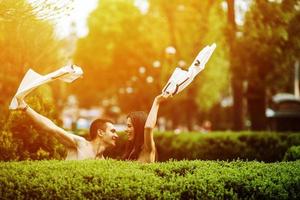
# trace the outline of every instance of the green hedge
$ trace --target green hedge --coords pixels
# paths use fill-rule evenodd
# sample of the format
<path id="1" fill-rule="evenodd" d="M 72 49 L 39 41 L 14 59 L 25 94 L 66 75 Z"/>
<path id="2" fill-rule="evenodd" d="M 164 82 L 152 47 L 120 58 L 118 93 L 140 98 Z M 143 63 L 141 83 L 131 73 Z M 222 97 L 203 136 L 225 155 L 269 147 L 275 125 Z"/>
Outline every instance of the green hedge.
<path id="1" fill-rule="evenodd" d="M 291 161 L 300 160 L 300 146 L 293 146 L 289 148 L 285 155 L 283 159 L 285 161 Z"/>
<path id="2" fill-rule="evenodd" d="M 291 146 L 300 145 L 300 133 L 286 133 L 264 132 L 214 132 L 206 134 L 198 133 L 197 132 L 183 133 L 177 135 L 172 132 L 155 133 L 155 141 L 158 152 L 158 161 L 165 161 L 170 159 L 181 160 L 185 159 L 190 160 L 200 159 L 203 160 L 232 160 L 236 159 L 247 160 L 253 160 L 269 162 L 274 162 L 282 160 L 286 152 Z M 125 148 L 126 138 L 122 133 L 116 148 L 109 149 L 106 153 L 106 157 L 119 158 Z"/>
<path id="3" fill-rule="evenodd" d="M 81 199 L 85 198 L 92 199 L 300 199 L 300 161 L 276 163 L 248 162 L 236 161 L 232 162 L 218 161 L 172 161 L 164 163 L 142 164 L 135 162 L 129 162 L 110 160 L 86 160 L 84 161 L 35 161 L 13 162 L 4 162 L 0 163 L 0 193 L 1 199 Z"/>
<path id="4" fill-rule="evenodd" d="M 20 111 L 7 111 L 8 105 L 0 105 L 0 111 L 3 111 L 0 116 L 0 160 L 4 161 L 19 160 L 25 160 L 30 159 L 34 160 L 49 159 L 62 159 L 66 154 L 64 147 L 53 137 L 45 131 L 34 125 L 34 124 L 30 118 Z M 52 120 L 59 125 L 58 114 L 54 108 L 53 95 L 51 94 L 51 90 L 49 86 L 46 85 L 39 88 L 25 100 L 29 105 L 38 112 Z"/>

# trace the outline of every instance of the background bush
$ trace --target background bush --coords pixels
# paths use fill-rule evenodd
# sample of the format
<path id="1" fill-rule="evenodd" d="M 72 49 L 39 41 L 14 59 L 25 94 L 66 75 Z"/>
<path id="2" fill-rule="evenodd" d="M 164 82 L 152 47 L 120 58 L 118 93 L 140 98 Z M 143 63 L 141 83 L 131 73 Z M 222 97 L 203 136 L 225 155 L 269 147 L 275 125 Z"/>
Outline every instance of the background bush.
<path id="1" fill-rule="evenodd" d="M 236 159 L 249 160 L 255 160 L 269 162 L 281 161 L 289 147 L 296 145 L 300 145 L 300 134 L 294 133 L 255 132 L 214 132 L 206 134 L 197 133 L 197 132 L 182 133 L 177 135 L 172 132 L 155 133 L 155 141 L 158 152 L 158 161 L 165 161 L 171 159 L 180 160 L 184 159 L 191 160 L 199 159 L 204 160 L 232 160 Z M 119 158 L 125 148 L 126 137 L 124 134 L 120 134 L 120 138 L 115 148 L 110 148 L 106 153 L 106 157 Z"/>
<path id="2" fill-rule="evenodd" d="M 289 148 L 285 155 L 283 160 L 286 161 L 292 161 L 299 160 L 300 158 L 300 146 L 293 146 Z"/>
<path id="3" fill-rule="evenodd" d="M 62 159 L 65 155 L 65 150 L 63 146 L 52 136 L 43 130 L 36 126 L 34 124 L 30 118 L 20 111 L 7 111 L 8 105 L 6 109 L 6 114 L 0 115 L 0 160 L 8 161 L 11 160 L 25 160 L 32 159 L 30 160 L 53 159 Z M 39 113 L 47 117 L 52 120 L 57 124 L 59 124 L 57 112 L 55 111 L 54 107 L 52 95 L 50 87 L 46 85 L 33 92 L 35 93 L 26 99 L 26 100 L 31 107 Z"/>
<path id="4" fill-rule="evenodd" d="M 290 147 L 300 145 L 300 134 L 296 133 L 255 132 L 213 132 L 206 134 L 195 132 L 189 132 L 178 134 L 171 132 L 156 132 L 155 139 L 159 161 L 166 161 L 170 159 L 179 160 L 193 160 L 197 159 L 206 160 L 232 160 L 236 159 L 247 160 L 253 160 L 269 162 L 274 162 L 283 160 L 285 154 Z M 0 132 L 0 160 L 8 161 L 9 160 L 25 160 L 30 159 L 34 160 L 49 159 L 62 159 L 65 155 L 65 149 L 57 140 L 46 132 L 33 125 L 32 121 L 20 112 L 10 112 L 7 121 L 3 120 Z M 59 124 L 57 114 L 54 110 L 51 100 L 53 98 L 41 97 L 39 91 L 32 98 L 28 99 L 29 104 L 37 111 L 53 120 L 55 123 Z M 125 149 L 126 138 L 125 134 L 121 133 L 116 147 L 108 149 L 105 153 L 106 157 L 120 159 Z M 47 94 L 44 87 L 43 95 Z"/>
<path id="5" fill-rule="evenodd" d="M 233 162 L 217 161 L 173 161 L 164 163 L 142 164 L 135 162 L 127 162 L 111 160 L 87 160 L 83 161 L 44 161 L 6 162 L 0 163 L 0 193 L 1 199 L 81 199 L 85 198 L 92 199 L 300 199 L 300 161 L 276 163 L 245 162 L 237 161 Z"/>

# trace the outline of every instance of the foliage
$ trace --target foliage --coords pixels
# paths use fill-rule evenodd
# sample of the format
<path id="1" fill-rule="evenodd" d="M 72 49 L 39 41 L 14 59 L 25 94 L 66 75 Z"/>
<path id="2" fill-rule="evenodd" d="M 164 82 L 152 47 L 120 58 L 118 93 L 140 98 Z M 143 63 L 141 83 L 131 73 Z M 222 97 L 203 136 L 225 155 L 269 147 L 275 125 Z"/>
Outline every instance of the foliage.
<path id="1" fill-rule="evenodd" d="M 55 38 L 54 34 L 53 25 L 48 21 L 42 20 L 36 17 L 33 8 L 24 0 L 14 0 L 10 1 L 0 1 L 0 10 L 4 13 L 10 13 L 2 16 L 6 18 L 0 20 L 0 48 L 4 50 L 0 52 L 1 69 L 0 74 L 0 85 L 1 91 L 5 94 L 1 100 L 0 104 L 6 107 L 11 98 L 14 94 L 21 79 L 29 68 L 32 68 L 40 73 L 48 72 L 58 66 L 61 65 L 62 59 L 59 54 L 59 51 L 61 43 Z"/>
<path id="2" fill-rule="evenodd" d="M 237 161 L 231 162 L 217 161 L 187 161 L 147 164 L 142 164 L 135 162 L 127 162 L 108 160 L 99 161 L 95 160 L 88 160 L 84 161 L 56 161 L 20 162 L 0 163 L 1 170 L 0 173 L 0 194 L 2 199 L 300 199 L 300 161 L 267 164 L 258 162 L 245 162 Z"/>
<path id="3" fill-rule="evenodd" d="M 148 110 L 154 96 L 158 94 L 179 62 L 184 63 L 181 67 L 186 69 L 201 49 L 206 45 L 216 42 L 218 47 L 205 69 L 189 88 L 162 109 L 162 114 L 173 118 L 174 123 L 183 121 L 189 123 L 189 118 L 195 119 L 199 110 L 207 110 L 213 106 L 227 90 L 228 82 L 228 70 L 227 53 L 224 36 L 221 32 L 225 26 L 224 13 L 217 2 L 208 1 L 204 2 L 192 1 L 149 1 L 149 9 L 145 12 L 141 12 L 134 4 L 133 0 L 122 1 L 118 0 L 100 0 L 98 6 L 91 14 L 88 20 L 89 33 L 86 37 L 79 39 L 74 57 L 75 62 L 82 66 L 85 72 L 85 77 L 80 83 L 72 85 L 76 90 L 76 94 L 80 100 L 81 105 L 88 106 L 99 103 L 104 100 L 109 99 L 111 104 L 119 106 L 124 113 L 136 110 Z M 176 48 L 176 54 L 166 53 L 166 48 L 172 46 Z M 176 108 L 178 104 L 183 105 L 184 112 L 179 115 Z M 155 68 L 153 64 L 156 60 L 161 65 Z M 140 67 L 144 67 L 145 73 L 139 73 Z M 153 76 L 153 82 L 146 82 Z M 89 91 L 85 88 L 94 88 Z"/>
<path id="4" fill-rule="evenodd" d="M 50 71 L 60 66 L 65 60 L 61 54 L 62 43 L 55 36 L 54 30 L 52 22 L 46 19 L 52 15 L 56 15 L 64 9 L 54 4 L 50 5 L 49 0 L 43 1 L 37 0 L 29 2 L 25 0 L 11 0 L 9 1 L 0 1 L 0 47 L 3 51 L 0 51 L 0 60 L 1 64 L 0 73 L 0 89 L 3 95 L 0 100 L 0 113 L 1 111 L 0 121 L 7 121 L 9 113 L 7 108 L 19 85 L 23 76 L 29 68 L 31 68 L 42 74 Z M 55 82 L 56 90 L 53 90 L 53 95 L 56 99 L 60 91 L 58 86 Z"/>
<path id="5" fill-rule="evenodd" d="M 75 0 L 67 0 L 63 2 L 54 2 L 50 0 L 31 0 L 29 5 L 29 3 L 28 2 L 21 0 L 12 0 L 8 1 L 1 1 L 0 4 L 0 20 L 9 21 L 22 19 L 23 20 L 27 18 L 35 18 L 37 17 L 42 20 L 54 20 L 65 15 L 69 14 L 69 11 L 73 9 L 73 1 Z"/>
<path id="6" fill-rule="evenodd" d="M 237 50 L 236 55 L 239 55 L 240 65 L 240 76 L 244 76 L 247 81 L 247 90 L 248 110 L 252 124 L 252 129 L 258 130 L 265 129 L 266 125 L 265 111 L 266 109 L 266 102 L 269 101 L 271 96 L 279 92 L 286 92 L 293 93 L 294 64 L 300 53 L 299 49 L 300 39 L 299 34 L 295 33 L 300 29 L 299 16 L 300 16 L 299 7 L 299 0 L 270 1 L 266 0 L 253 1 L 253 2 L 245 18 L 245 22 L 240 35 L 241 35 L 237 42 Z"/>
<path id="7" fill-rule="evenodd" d="M 293 79 L 292 73 L 295 60 L 295 58 L 300 54 L 298 45 L 300 40 L 299 35 L 298 35 L 291 31 L 299 28 L 299 24 L 295 24 L 300 13 L 296 7 L 297 1 L 291 0 L 285 0 L 280 3 L 261 0 L 252 4 L 250 10 L 247 14 L 240 45 L 244 48 L 245 55 L 242 54 L 249 73 L 249 81 L 255 82 L 255 84 L 259 84 L 259 86 L 264 83 L 269 87 L 277 90 L 290 84 Z"/>
<path id="8" fill-rule="evenodd" d="M 300 145 L 296 146 L 294 146 L 290 147 L 284 156 L 283 160 L 286 161 L 292 161 L 299 160 L 300 158 Z"/>
<path id="9" fill-rule="evenodd" d="M 296 145 L 300 145 L 300 134 L 295 133 L 295 134 L 264 132 L 214 132 L 207 134 L 203 134 L 195 132 L 183 133 L 176 135 L 173 132 L 155 133 L 155 141 L 158 153 L 158 161 L 165 161 L 170 159 L 181 160 L 185 159 L 190 160 L 200 159 L 203 160 L 232 160 L 236 159 L 249 160 L 255 160 L 269 162 L 281 161 L 289 147 Z M 120 158 L 120 157 L 124 151 L 126 138 L 122 134 L 116 147 L 107 150 L 106 155 L 113 158 Z"/>
<path id="10" fill-rule="evenodd" d="M 237 159 L 248 160 L 255 160 L 267 162 L 272 162 L 281 161 L 290 147 L 300 145 L 300 134 L 263 132 L 214 132 L 207 134 L 203 134 L 196 132 L 188 132 L 177 135 L 172 132 L 157 132 L 155 135 L 155 141 L 158 153 L 158 161 L 166 161 L 171 159 L 178 160 L 194 160 L 198 159 L 205 160 L 233 160 Z M 10 118 L 4 130 L 0 135 L 0 139 L 1 143 L 0 148 L 2 153 L 0 160 L 17 160 L 32 159 L 36 160 L 45 159 L 62 159 L 65 155 L 64 147 L 57 142 L 52 136 L 36 127 L 23 125 L 32 123 L 31 121 L 19 113 L 14 113 Z M 115 147 L 111 147 L 105 151 L 105 156 L 110 158 L 120 159 L 124 152 L 127 138 L 125 134 L 120 133 Z M 55 119 L 55 113 L 53 113 L 53 108 L 49 102 L 43 102 L 39 101 L 32 104 L 35 109 L 49 117 Z M 39 107 L 42 103 L 47 111 Z"/>
<path id="11" fill-rule="evenodd" d="M 75 62 L 82 66 L 85 73 L 86 78 L 79 83 L 71 85 L 76 89 L 80 102 L 83 106 L 98 105 L 100 100 L 114 96 L 118 93 L 120 88 L 127 89 L 126 81 L 129 81 L 132 77 L 138 73 L 138 68 L 145 65 L 150 62 L 149 58 L 154 53 L 151 49 L 152 45 L 146 37 L 144 37 L 144 33 L 150 31 L 149 27 L 144 27 L 143 21 L 145 17 L 139 12 L 138 8 L 134 6 L 134 1 L 130 0 L 124 1 L 117 0 L 111 1 L 104 0 L 99 2 L 98 6 L 91 14 L 88 20 L 89 29 L 89 33 L 86 38 L 79 39 L 77 46 L 77 50 L 74 57 Z M 136 100 L 135 104 L 138 105 L 143 99 L 143 95 L 141 98 Z M 121 101 L 120 104 L 125 104 L 128 110 L 130 108 L 125 101 Z M 86 88 L 94 88 L 87 91 Z M 109 16 L 114 16 L 113 18 Z"/>
<path id="12" fill-rule="evenodd" d="M 174 101 L 174 105 L 173 106 L 184 99 L 194 99 L 198 108 L 202 110 L 210 109 L 227 91 L 224 89 L 228 87 L 228 73 L 227 48 L 224 34 L 222 33 L 226 26 L 226 15 L 221 8 L 218 1 L 186 1 L 178 0 L 170 2 L 164 1 L 151 0 L 150 2 L 149 15 L 158 15 L 164 22 L 164 26 L 167 27 L 168 43 L 176 48 L 176 53 L 172 61 L 163 67 L 167 69 L 162 69 L 162 78 L 164 78 L 161 86 L 163 86 L 170 74 L 178 64 L 177 62 L 181 60 L 185 61 L 187 65 L 182 68 L 188 68 L 190 63 L 191 63 L 197 54 L 204 46 L 215 42 L 217 46 L 216 50 L 207 65 L 205 70 L 201 74 L 189 87 L 187 91 L 177 97 L 179 99 Z M 188 102 L 180 102 L 184 105 Z"/>
<path id="13" fill-rule="evenodd" d="M 0 138 L 1 160 L 56 158 L 60 158 L 63 152 L 53 139 L 48 139 L 47 135 L 32 126 L 32 122 L 18 112 L 9 112 L 8 106 L 18 87 L 26 71 L 31 68 L 42 74 L 60 66 L 64 60 L 61 54 L 62 43 L 55 36 L 52 22 L 48 20 L 59 13 L 63 12 L 65 8 L 56 5 L 48 0 L 44 1 L 37 0 L 29 2 L 25 0 L 12 0 L 8 1 L 0 1 L 0 49 L 0 60 L 1 64 L 0 73 L 0 88 L 2 95 L 0 101 Z M 54 112 L 52 106 L 50 106 L 51 98 L 57 98 L 60 91 L 58 86 L 56 90 L 52 90 L 48 87 L 42 87 L 35 96 L 30 97 L 29 102 L 35 109 L 53 120 L 57 120 L 57 113 Z M 45 100 L 41 99 L 48 98 Z"/>
<path id="14" fill-rule="evenodd" d="M 17 160 L 18 158 L 17 152 L 18 144 L 13 138 L 12 133 L 8 131 L 1 130 L 0 133 L 0 152 L 1 152 L 0 156 L 0 160 L 2 161 Z"/>
<path id="15" fill-rule="evenodd" d="M 58 143 L 58 142 L 54 137 L 38 127 L 35 127 L 30 119 L 21 111 L 13 111 L 9 113 L 9 116 L 5 122 L 3 122 L 0 134 L 0 147 L 1 151 L 0 160 L 24 160 L 31 159 L 35 160 L 46 159 L 60 159 L 65 156 L 64 147 Z M 29 96 L 27 102 L 34 110 L 58 123 L 58 119 L 57 114 L 54 110 L 51 93 L 50 87 L 44 86 L 37 90 L 34 94 Z"/>

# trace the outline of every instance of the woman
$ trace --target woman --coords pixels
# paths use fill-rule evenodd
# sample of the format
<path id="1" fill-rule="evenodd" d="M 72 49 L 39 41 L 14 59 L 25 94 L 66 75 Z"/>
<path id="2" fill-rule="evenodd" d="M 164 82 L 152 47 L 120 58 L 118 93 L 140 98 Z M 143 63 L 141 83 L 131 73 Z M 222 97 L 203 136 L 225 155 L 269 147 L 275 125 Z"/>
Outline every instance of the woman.
<path id="1" fill-rule="evenodd" d="M 157 153 L 153 136 L 153 130 L 155 126 L 160 103 L 171 96 L 162 94 L 155 98 L 152 106 L 150 111 L 148 115 L 144 112 L 140 111 L 130 113 L 127 117 L 127 128 L 126 132 L 128 137 L 128 141 L 125 154 L 124 153 L 123 159 L 132 160 L 136 160 L 145 163 L 149 163 L 154 162 L 157 158 Z"/>

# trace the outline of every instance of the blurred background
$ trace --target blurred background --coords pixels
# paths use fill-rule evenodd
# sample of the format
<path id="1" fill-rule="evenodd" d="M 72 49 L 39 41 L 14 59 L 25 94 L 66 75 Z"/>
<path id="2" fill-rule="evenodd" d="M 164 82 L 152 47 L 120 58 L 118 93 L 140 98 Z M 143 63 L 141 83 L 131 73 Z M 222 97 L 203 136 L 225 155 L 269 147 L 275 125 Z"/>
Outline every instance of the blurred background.
<path id="1" fill-rule="evenodd" d="M 131 111 L 142 110 L 149 111 L 154 97 L 160 93 L 176 66 L 187 69 L 200 50 L 208 44 L 217 43 L 217 48 L 203 71 L 198 75 L 190 86 L 170 101 L 161 106 L 157 128 L 161 131 L 170 130 L 179 133 L 183 131 L 195 131 L 206 133 L 215 130 L 229 130 L 238 131 L 245 130 L 300 131 L 299 69 L 300 49 L 300 0 L 192 0 L 188 1 L 178 0 L 55 0 L 0 0 L 0 92 L 0 125 L 1 130 L 0 139 L 4 146 L 1 151 L 11 155 L 13 149 L 34 149 L 27 154 L 17 153 L 25 158 L 32 152 L 48 148 L 56 142 L 39 135 L 28 119 L 18 113 L 9 112 L 8 106 L 27 70 L 31 68 L 43 75 L 65 65 L 73 63 L 82 67 L 85 76 L 71 84 L 56 82 L 43 86 L 28 96 L 28 102 L 37 110 L 68 130 L 86 130 L 93 119 L 100 117 L 111 118 L 116 122 L 118 130 L 123 130 L 126 116 Z M 58 147 L 51 151 L 52 156 L 61 153 L 62 149 Z M 33 141 L 37 142 L 40 136 L 40 145 L 31 145 Z M 38 156 L 42 156 L 48 152 L 42 151 Z M 12 144 L 12 139 L 18 146 Z"/>

